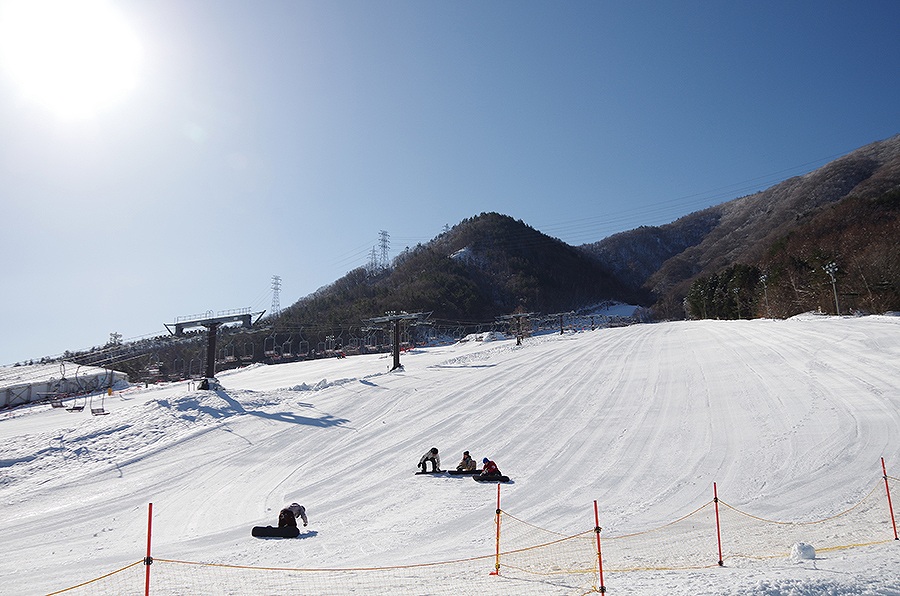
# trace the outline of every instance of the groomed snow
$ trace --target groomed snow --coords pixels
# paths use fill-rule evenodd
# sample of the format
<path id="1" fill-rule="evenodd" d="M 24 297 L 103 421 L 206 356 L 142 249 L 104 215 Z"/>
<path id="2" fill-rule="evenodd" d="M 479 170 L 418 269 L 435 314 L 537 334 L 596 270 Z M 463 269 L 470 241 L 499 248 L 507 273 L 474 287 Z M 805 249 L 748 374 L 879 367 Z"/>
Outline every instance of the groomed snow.
<path id="1" fill-rule="evenodd" d="M 900 476 L 900 317 L 836 318 L 809 315 L 786 320 L 676 322 L 533 337 L 516 347 L 515 341 L 473 341 L 405 352 L 402 370 L 389 372 L 390 356 L 373 355 L 272 366 L 260 365 L 220 374 L 221 392 L 195 391 L 186 383 L 121 391 L 106 400 L 107 417 L 35 405 L 0 412 L 0 591 L 6 594 L 40 594 L 74 585 L 142 558 L 146 547 L 147 504 L 153 502 L 153 554 L 159 558 L 271 567 L 375 567 L 448 560 L 492 554 L 496 487 L 456 478 L 413 476 L 418 459 L 431 445 L 440 448 L 444 468 L 454 467 L 464 449 L 491 458 L 515 481 L 503 487 L 503 509 L 522 520 L 566 535 L 593 528 L 592 506 L 597 499 L 604 535 L 622 535 L 668 524 L 711 500 L 714 481 L 724 502 L 770 520 L 813 520 L 841 512 L 882 483 L 881 457 L 891 476 Z M 724 569 L 610 572 L 605 580 L 610 593 L 641 595 L 764 594 L 768 596 L 900 595 L 900 544 L 885 533 L 883 543 L 804 556 L 790 555 L 762 560 L 726 560 Z M 294 500 L 308 507 L 310 535 L 302 540 L 260 540 L 250 537 L 251 526 L 274 524 L 279 509 Z"/>

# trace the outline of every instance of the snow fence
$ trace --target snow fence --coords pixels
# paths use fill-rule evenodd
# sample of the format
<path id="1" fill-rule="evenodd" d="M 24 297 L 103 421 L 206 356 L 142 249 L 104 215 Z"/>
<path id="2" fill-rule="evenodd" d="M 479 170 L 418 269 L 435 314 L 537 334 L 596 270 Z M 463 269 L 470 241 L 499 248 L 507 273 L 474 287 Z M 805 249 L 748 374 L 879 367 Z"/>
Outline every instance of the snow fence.
<path id="1" fill-rule="evenodd" d="M 731 561 L 791 557 L 796 544 L 812 545 L 817 553 L 882 544 L 898 540 L 889 483 L 900 479 L 886 475 L 866 495 L 840 513 L 816 520 L 790 521 L 767 519 L 727 504 L 714 492 L 713 499 L 683 516 L 661 526 L 634 533 L 612 534 L 602 529 L 596 503 L 593 512 L 585 512 L 585 520 L 593 521 L 583 532 L 573 535 L 556 532 L 519 518 L 500 507 L 501 488 L 498 484 L 493 552 L 462 559 L 423 564 L 362 568 L 289 568 L 210 563 L 151 557 L 149 529 L 152 522 L 152 504 L 148 518 L 148 556 L 112 572 L 51 594 L 112 595 L 141 592 L 147 595 L 261 595 L 295 593 L 326 595 L 375 594 L 454 596 L 517 595 L 582 595 L 605 592 L 611 586 L 627 594 L 630 574 L 642 572 L 672 572 L 709 569 L 709 573 L 725 573 Z"/>

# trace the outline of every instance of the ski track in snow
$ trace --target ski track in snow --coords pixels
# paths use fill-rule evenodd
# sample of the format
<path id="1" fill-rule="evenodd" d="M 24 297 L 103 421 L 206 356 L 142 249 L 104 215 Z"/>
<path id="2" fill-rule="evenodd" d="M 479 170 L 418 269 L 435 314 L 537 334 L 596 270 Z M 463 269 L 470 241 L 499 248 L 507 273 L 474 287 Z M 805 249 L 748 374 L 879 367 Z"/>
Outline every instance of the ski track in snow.
<path id="1" fill-rule="evenodd" d="M 577 533 L 593 527 L 592 502 L 598 499 L 604 532 L 619 535 L 665 524 L 711 500 L 714 481 L 724 501 L 770 519 L 820 519 L 858 501 L 881 479 L 880 458 L 900 471 L 900 317 L 843 318 L 804 316 L 786 320 L 676 322 L 532 337 L 517 347 L 512 339 L 413 350 L 400 356 L 404 368 L 390 373 L 390 356 L 373 355 L 241 369 L 222 373 L 220 392 L 188 391 L 185 383 L 133 389 L 107 400 L 108 416 L 93 417 L 35 404 L 0 415 L 0 581 L 4 593 L 35 594 L 62 588 L 102 574 L 144 556 L 147 502 L 154 502 L 154 554 L 159 557 L 245 565 L 311 567 L 389 566 L 491 554 L 496 487 L 449 476 L 413 476 L 419 457 L 431 446 L 440 447 L 443 469 L 454 468 L 463 450 L 494 459 L 513 482 L 503 488 L 503 508 L 517 517 L 556 532 Z M 702 571 L 628 574 L 627 594 L 900 595 L 900 553 L 894 544 L 838 552 L 812 566 L 781 560 Z M 313 537 L 292 542 L 250 539 L 250 526 L 274 523 L 279 509 L 293 500 L 307 505 Z"/>

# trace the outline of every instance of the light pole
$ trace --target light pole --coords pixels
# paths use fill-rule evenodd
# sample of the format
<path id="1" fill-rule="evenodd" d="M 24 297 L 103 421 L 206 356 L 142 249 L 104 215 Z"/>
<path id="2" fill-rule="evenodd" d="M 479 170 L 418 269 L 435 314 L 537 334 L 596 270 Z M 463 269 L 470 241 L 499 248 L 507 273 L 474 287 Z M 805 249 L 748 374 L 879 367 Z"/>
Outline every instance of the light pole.
<path id="1" fill-rule="evenodd" d="M 767 318 L 771 318 L 768 299 L 767 292 L 767 274 L 762 274 L 760 277 L 760 281 L 764 287 L 764 294 L 767 314 Z"/>
<path id="2" fill-rule="evenodd" d="M 830 276 L 833 289 L 836 311 L 837 315 L 840 315 L 840 311 L 837 292 L 836 291 L 836 283 L 835 274 L 838 268 L 835 262 L 830 262 L 823 267 L 826 273 Z"/>

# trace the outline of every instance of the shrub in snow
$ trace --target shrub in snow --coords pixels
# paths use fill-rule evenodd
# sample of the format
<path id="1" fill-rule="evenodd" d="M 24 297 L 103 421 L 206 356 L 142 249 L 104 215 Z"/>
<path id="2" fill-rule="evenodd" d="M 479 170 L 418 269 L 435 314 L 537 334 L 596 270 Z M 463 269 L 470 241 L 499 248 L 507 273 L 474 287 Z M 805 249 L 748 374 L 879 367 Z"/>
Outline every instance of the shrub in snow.
<path id="1" fill-rule="evenodd" d="M 807 560 L 814 560 L 816 556 L 814 547 L 806 543 L 798 542 L 793 545 L 791 551 L 790 559 L 794 561 Z"/>

